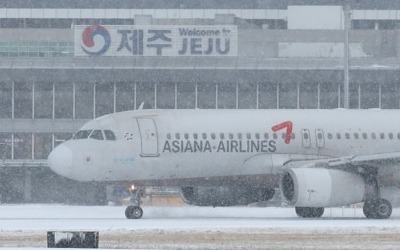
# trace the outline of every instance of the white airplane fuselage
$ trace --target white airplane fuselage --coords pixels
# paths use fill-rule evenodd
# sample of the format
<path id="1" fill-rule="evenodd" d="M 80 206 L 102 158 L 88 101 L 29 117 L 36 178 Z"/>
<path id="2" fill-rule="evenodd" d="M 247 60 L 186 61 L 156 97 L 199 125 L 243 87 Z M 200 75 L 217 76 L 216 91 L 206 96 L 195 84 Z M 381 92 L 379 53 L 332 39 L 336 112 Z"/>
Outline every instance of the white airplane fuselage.
<path id="1" fill-rule="evenodd" d="M 102 130 L 103 140 L 87 138 L 70 140 L 57 147 L 49 157 L 49 165 L 56 172 L 66 177 L 80 181 L 117 182 L 133 182 L 148 185 L 167 185 L 182 186 L 200 182 L 205 185 L 215 185 L 234 182 L 276 187 L 278 182 L 278 177 L 282 172 L 284 164 L 298 160 L 323 159 L 382 154 L 400 151 L 400 112 L 392 110 L 337 110 L 140 110 L 109 114 L 89 122 L 80 129 L 89 131 Z M 398 181 L 400 177 L 396 168 L 386 168 L 380 175 L 390 175 L 393 181 Z M 115 139 L 107 140 L 103 130 L 111 130 L 115 135 Z"/>

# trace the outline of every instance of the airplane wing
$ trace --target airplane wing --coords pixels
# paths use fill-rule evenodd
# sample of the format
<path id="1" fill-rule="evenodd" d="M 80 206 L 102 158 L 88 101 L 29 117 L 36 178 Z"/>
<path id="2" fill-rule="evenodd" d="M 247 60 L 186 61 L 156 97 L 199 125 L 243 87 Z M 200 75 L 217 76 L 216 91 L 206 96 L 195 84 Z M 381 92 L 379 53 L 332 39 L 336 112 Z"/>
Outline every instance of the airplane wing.
<path id="1" fill-rule="evenodd" d="M 308 160 L 299 160 L 289 161 L 284 164 L 285 168 L 313 167 L 318 168 L 340 168 L 360 166 L 383 167 L 391 167 L 400 164 L 400 152 L 392 152 L 390 153 L 374 154 L 366 155 L 352 156 L 337 158 L 318 159 Z"/>

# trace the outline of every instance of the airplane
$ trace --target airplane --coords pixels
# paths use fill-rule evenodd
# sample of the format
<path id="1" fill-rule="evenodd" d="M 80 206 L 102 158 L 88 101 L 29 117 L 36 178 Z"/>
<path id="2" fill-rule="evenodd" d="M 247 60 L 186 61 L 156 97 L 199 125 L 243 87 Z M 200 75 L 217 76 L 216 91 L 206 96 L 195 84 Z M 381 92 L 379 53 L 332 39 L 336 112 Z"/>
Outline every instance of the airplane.
<path id="1" fill-rule="evenodd" d="M 400 112 L 395 110 L 233 110 L 146 110 L 142 109 L 109 114 L 89 121 L 69 140 L 56 147 L 48 157 L 48 166 L 58 174 L 77 181 L 134 184 L 133 205 L 126 207 L 125 214 L 128 219 L 140 219 L 144 213 L 140 205 L 140 190 L 147 186 L 180 187 L 182 199 L 188 204 L 200 206 L 234 206 L 269 200 L 274 196 L 275 190 L 279 190 L 289 206 L 294 206 L 298 217 L 318 218 L 323 215 L 325 207 L 341 206 L 364 202 L 363 211 L 367 218 L 385 219 L 390 217 L 392 212 L 392 200 L 398 195 L 400 180 Z"/>

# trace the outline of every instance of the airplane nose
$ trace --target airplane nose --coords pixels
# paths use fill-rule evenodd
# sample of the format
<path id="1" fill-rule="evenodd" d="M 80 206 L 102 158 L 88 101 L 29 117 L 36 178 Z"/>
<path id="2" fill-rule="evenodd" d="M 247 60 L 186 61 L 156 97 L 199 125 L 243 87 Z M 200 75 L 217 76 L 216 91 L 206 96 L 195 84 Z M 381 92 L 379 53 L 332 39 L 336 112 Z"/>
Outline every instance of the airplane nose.
<path id="1" fill-rule="evenodd" d="M 70 148 L 67 146 L 62 144 L 58 146 L 49 154 L 48 159 L 48 166 L 56 173 L 63 176 L 68 177 L 70 176 L 72 169 L 72 152 Z"/>

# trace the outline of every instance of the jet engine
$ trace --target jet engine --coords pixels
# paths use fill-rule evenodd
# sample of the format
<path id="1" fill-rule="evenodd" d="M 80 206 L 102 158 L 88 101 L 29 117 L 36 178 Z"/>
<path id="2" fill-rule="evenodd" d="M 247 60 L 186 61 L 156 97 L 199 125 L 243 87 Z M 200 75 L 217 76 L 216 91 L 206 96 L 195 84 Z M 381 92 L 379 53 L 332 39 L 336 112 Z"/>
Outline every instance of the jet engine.
<path id="1" fill-rule="evenodd" d="M 289 204 L 298 207 L 326 207 L 352 204 L 363 201 L 366 191 L 366 185 L 362 177 L 358 175 L 344 171 L 332 169 L 304 168 L 293 169 L 285 170 L 280 182 L 280 188 L 283 196 Z"/>
<path id="2" fill-rule="evenodd" d="M 190 205 L 201 206 L 226 206 L 245 205 L 256 202 L 267 201 L 271 199 L 275 195 L 275 190 L 271 188 L 256 188 L 248 187 L 237 186 L 233 187 L 181 187 L 181 195 L 184 202 Z"/>

